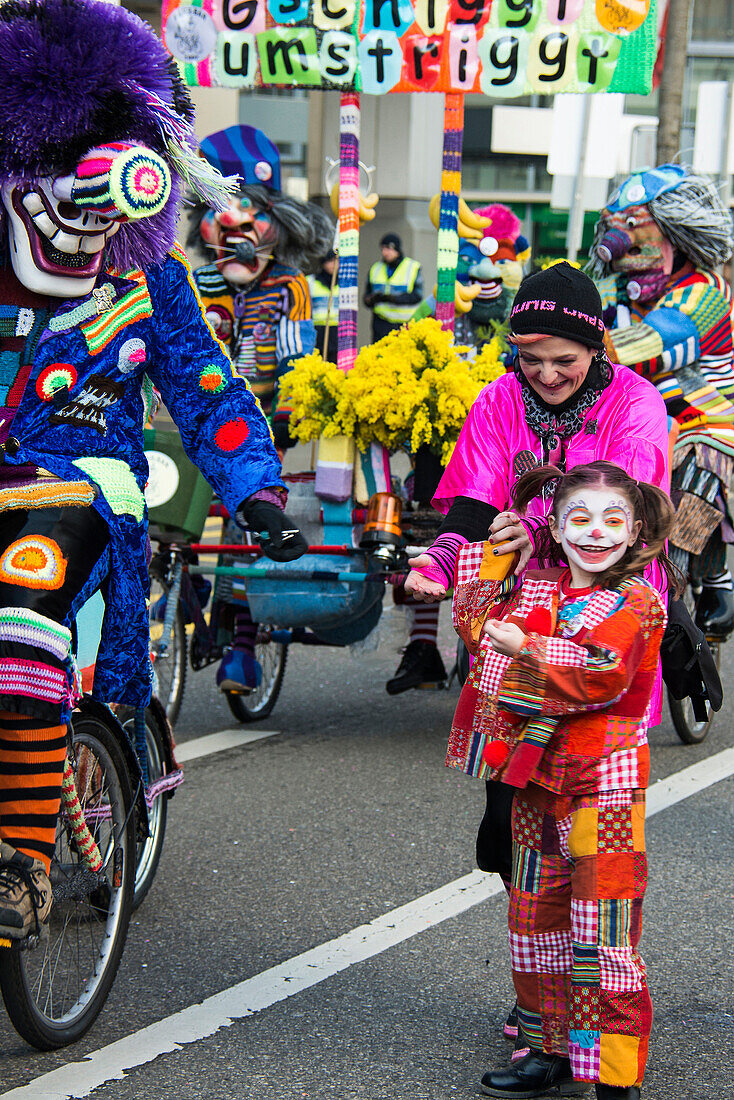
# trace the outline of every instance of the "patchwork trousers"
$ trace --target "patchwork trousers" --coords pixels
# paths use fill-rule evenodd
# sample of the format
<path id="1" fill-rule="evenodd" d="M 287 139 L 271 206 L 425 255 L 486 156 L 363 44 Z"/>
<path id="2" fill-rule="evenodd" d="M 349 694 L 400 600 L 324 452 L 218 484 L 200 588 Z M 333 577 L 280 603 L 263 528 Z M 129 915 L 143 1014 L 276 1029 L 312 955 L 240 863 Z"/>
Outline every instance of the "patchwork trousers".
<path id="1" fill-rule="evenodd" d="M 569 1057 L 574 1078 L 623 1088 L 642 1083 L 653 1016 L 644 963 L 638 951 L 647 869 L 644 834 L 645 791 L 639 790 L 608 791 L 563 798 L 533 784 L 516 793 L 513 810 L 513 866 L 509 913 L 509 939 L 520 1026 L 532 1048 Z"/>

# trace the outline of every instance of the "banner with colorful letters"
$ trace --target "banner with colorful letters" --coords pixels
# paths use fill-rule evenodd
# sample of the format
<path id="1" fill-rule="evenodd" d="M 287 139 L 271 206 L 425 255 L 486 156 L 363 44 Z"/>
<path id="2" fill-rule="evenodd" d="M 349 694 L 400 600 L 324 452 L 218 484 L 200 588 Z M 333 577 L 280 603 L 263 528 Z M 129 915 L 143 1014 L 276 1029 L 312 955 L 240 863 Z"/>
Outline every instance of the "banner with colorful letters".
<path id="1" fill-rule="evenodd" d="M 651 90 L 657 30 L 655 0 L 164 0 L 163 33 L 167 47 L 180 64 L 188 85 L 254 88 L 269 86 L 333 89 L 377 94 L 418 91 L 480 93 L 503 100 L 534 94 L 607 91 L 646 94 Z"/>

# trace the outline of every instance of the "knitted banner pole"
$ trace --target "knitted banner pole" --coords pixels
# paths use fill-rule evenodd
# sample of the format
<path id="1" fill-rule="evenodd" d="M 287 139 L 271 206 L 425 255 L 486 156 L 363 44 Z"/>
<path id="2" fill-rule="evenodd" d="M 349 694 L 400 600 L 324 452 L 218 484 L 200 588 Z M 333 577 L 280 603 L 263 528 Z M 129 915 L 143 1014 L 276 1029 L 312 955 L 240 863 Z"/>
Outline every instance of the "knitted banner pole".
<path id="1" fill-rule="evenodd" d="M 461 163 L 464 122 L 464 93 L 446 93 L 445 97 L 442 172 L 437 261 L 438 270 L 436 316 L 444 328 L 453 331 L 455 316 L 455 282 L 459 247 L 458 228 L 458 209 L 461 186 Z"/>
<path id="2" fill-rule="evenodd" d="M 339 179 L 339 286 L 338 367 L 346 372 L 353 367 L 357 354 L 358 273 L 359 231 L 359 166 L 360 98 L 359 93 L 342 93 L 340 100 L 340 156 Z"/>

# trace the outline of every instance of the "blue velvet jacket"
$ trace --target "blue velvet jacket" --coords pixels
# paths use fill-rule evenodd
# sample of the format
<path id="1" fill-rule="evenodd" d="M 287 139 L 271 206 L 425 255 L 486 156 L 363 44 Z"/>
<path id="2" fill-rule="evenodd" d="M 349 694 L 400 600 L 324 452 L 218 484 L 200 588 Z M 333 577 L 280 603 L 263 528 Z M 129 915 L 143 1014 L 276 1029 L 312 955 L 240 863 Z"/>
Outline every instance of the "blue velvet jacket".
<path id="1" fill-rule="evenodd" d="M 146 600 L 149 589 L 146 558 L 147 518 L 143 497 L 149 471 L 143 448 L 146 376 L 154 382 L 180 431 L 185 449 L 233 515 L 243 501 L 264 487 L 281 486 L 281 466 L 265 419 L 247 383 L 233 375 L 230 360 L 208 324 L 184 254 L 175 248 L 162 264 L 120 276 L 103 270 L 91 296 L 59 303 L 38 341 L 31 375 L 12 424 L 5 465 L 35 464 L 68 481 L 87 480 L 100 490 L 94 505 L 110 530 L 110 573 L 93 693 L 103 700 L 146 704 L 151 685 Z M 43 383 L 52 378 L 55 364 L 72 365 L 77 378 L 67 392 Z"/>

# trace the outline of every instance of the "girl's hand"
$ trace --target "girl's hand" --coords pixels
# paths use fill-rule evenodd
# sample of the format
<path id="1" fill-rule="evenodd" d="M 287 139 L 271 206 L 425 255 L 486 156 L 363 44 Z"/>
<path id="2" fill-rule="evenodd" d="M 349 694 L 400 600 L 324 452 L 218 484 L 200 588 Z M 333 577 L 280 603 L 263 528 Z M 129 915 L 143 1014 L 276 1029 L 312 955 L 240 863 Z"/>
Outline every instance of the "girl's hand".
<path id="1" fill-rule="evenodd" d="M 438 602 L 445 599 L 447 592 L 446 588 L 438 582 L 427 579 L 414 569 L 434 565 L 433 560 L 429 555 L 421 554 L 409 560 L 409 565 L 412 567 L 405 582 L 405 592 L 416 600 L 429 603 Z"/>
<path id="2" fill-rule="evenodd" d="M 512 510 L 501 512 L 496 516 L 489 529 L 489 541 L 493 544 L 505 540 L 509 540 L 497 550 L 498 556 L 519 551 L 520 555 L 519 561 L 514 571 L 515 575 L 520 575 L 524 570 L 534 551 L 534 547 L 518 514 Z"/>
<path id="3" fill-rule="evenodd" d="M 504 622 L 494 619 L 489 619 L 484 624 L 483 631 L 490 639 L 493 650 L 498 653 L 511 657 L 515 656 L 526 642 L 526 636 L 519 626 L 513 623 Z"/>

